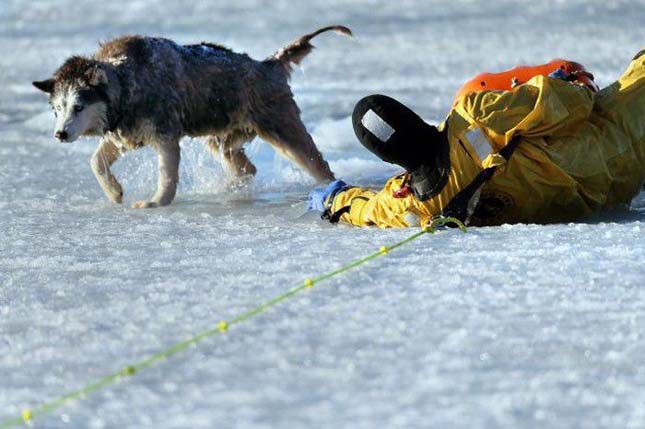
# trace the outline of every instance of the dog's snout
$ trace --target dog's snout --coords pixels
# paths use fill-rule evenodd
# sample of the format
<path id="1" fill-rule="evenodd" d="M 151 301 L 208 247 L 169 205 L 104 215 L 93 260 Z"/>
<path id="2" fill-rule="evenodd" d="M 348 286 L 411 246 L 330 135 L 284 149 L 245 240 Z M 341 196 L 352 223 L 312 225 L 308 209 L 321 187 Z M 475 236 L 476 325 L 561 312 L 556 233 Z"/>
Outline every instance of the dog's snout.
<path id="1" fill-rule="evenodd" d="M 57 131 L 55 134 L 55 138 L 59 140 L 60 141 L 66 141 L 68 138 L 68 134 L 67 132 L 63 130 L 64 131 Z"/>

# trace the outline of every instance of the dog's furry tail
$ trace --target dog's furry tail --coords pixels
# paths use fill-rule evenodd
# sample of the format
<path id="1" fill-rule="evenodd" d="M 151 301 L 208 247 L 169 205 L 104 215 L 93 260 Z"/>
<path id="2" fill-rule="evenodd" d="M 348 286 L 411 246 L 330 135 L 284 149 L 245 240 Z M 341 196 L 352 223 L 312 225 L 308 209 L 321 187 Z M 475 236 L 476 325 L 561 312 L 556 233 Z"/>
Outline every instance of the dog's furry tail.
<path id="1" fill-rule="evenodd" d="M 311 39 L 322 33 L 329 31 L 335 31 L 336 33 L 352 37 L 353 35 L 352 31 L 347 27 L 339 25 L 334 25 L 321 28 L 311 33 L 304 35 L 278 51 L 267 59 L 267 61 L 276 61 L 282 64 L 288 74 L 290 74 L 292 70 L 292 64 L 298 64 L 315 48 L 310 42 Z"/>

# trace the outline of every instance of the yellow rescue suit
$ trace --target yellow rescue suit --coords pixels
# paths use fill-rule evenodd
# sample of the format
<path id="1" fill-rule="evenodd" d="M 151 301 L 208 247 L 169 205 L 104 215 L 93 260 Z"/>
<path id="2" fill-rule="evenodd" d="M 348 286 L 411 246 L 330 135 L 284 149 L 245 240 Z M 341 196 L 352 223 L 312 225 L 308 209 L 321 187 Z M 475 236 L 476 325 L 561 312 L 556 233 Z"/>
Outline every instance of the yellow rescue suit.
<path id="1" fill-rule="evenodd" d="M 479 202 L 471 223 L 477 225 L 496 225 L 504 223 L 549 223 L 575 220 L 603 209 L 626 205 L 640 192 L 645 176 L 645 54 L 633 60 L 625 74 L 615 83 L 594 95 L 587 88 L 558 79 L 538 76 L 510 91 L 484 91 L 467 95 L 460 99 L 439 129 L 446 130 L 449 144 L 451 169 L 448 183 L 438 195 L 423 202 L 411 195 L 401 197 L 394 194 L 404 186 L 404 175 L 391 178 L 380 192 L 352 187 L 337 194 L 331 203 L 331 213 L 349 206 L 349 211 L 341 216 L 341 220 L 358 226 L 399 227 L 427 224 L 433 216 L 440 214 L 453 197 L 474 179 L 483 168 L 498 166 L 494 176 L 484 185 Z M 498 152 L 513 139 L 519 137 L 520 142 L 507 162 Z M 483 139 L 491 153 L 482 160 L 474 148 L 475 139 Z"/>

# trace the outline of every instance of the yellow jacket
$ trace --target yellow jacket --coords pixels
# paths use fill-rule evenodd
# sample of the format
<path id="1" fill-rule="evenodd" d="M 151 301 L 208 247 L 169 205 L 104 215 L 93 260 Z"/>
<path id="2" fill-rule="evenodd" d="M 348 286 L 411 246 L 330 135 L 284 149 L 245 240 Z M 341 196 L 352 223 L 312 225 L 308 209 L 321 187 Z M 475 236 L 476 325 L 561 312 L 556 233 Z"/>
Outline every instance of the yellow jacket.
<path id="1" fill-rule="evenodd" d="M 392 177 L 380 192 L 352 187 L 336 195 L 331 204 L 332 213 L 349 205 L 349 210 L 340 220 L 359 226 L 400 227 L 427 224 L 433 216 L 439 214 L 453 197 L 484 168 L 498 166 L 495 176 L 482 188 L 480 201 L 471 222 L 477 225 L 494 225 L 504 223 L 544 223 L 574 220 L 602 209 L 627 204 L 640 192 L 645 176 L 645 54 L 633 61 L 627 71 L 618 81 L 594 95 L 588 89 L 562 80 L 539 76 L 509 91 L 487 91 L 469 94 L 458 101 L 440 128 L 447 128 L 450 151 L 451 170 L 448 183 L 438 195 L 424 202 L 419 201 L 412 195 L 402 198 L 393 197 L 393 193 L 402 187 L 404 176 Z M 522 139 L 508 162 L 498 152 L 515 137 Z M 482 149 L 489 149 L 490 153 L 484 157 Z M 477 145 L 475 139 L 481 139 L 484 144 Z"/>

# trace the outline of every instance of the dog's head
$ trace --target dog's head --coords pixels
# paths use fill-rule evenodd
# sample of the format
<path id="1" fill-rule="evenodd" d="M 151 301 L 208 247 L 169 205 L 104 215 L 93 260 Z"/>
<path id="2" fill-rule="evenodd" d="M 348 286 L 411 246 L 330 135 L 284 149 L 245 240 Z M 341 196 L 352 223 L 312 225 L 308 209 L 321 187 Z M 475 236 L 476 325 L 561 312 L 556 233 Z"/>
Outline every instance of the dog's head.
<path id="1" fill-rule="evenodd" d="M 108 121 L 107 116 L 109 99 L 107 93 L 109 82 L 105 66 L 93 60 L 81 57 L 71 57 L 54 74 L 52 78 L 46 80 L 33 82 L 34 86 L 40 90 L 49 94 L 49 102 L 54 112 L 56 119 L 54 134 L 55 138 L 62 142 L 73 142 L 82 135 L 102 134 L 106 130 Z"/>

